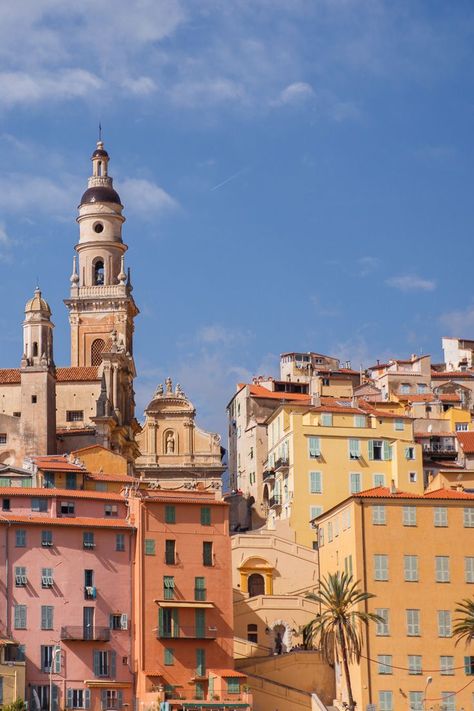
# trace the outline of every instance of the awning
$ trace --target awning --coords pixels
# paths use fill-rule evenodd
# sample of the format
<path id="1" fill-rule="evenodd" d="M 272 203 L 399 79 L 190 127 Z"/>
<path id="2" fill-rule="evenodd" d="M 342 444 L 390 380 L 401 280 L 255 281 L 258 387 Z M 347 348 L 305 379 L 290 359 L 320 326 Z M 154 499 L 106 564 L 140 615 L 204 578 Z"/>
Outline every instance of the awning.
<path id="1" fill-rule="evenodd" d="M 168 601 L 155 600 L 158 606 L 162 608 L 213 608 L 214 604 L 210 602 L 192 602 Z"/>
<path id="2" fill-rule="evenodd" d="M 14 640 L 13 640 L 6 638 L 0 638 L 0 646 L 13 645 L 18 645 L 19 643 Z"/>

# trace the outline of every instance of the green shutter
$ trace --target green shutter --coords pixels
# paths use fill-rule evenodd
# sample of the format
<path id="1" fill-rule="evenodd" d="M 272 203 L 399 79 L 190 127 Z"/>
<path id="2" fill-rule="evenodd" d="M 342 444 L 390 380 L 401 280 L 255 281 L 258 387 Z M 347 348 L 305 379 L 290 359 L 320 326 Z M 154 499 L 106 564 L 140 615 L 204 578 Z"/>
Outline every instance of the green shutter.
<path id="1" fill-rule="evenodd" d="M 385 461 L 388 461 L 392 459 L 392 449 L 390 443 L 384 440 L 383 445 L 383 457 Z"/>
<path id="2" fill-rule="evenodd" d="M 90 708 L 91 694 L 90 689 L 84 689 L 84 705 L 85 709 L 89 709 Z"/>
<path id="3" fill-rule="evenodd" d="M 100 652 L 94 649 L 93 654 L 93 670 L 94 676 L 98 677 L 100 673 Z"/>
<path id="4" fill-rule="evenodd" d="M 205 610 L 199 608 L 195 610 L 195 632 L 197 638 L 205 638 Z"/>
<path id="5" fill-rule="evenodd" d="M 116 677 L 116 652 L 111 650 L 110 655 L 110 665 L 109 676 L 113 679 L 117 678 Z"/>
<path id="6" fill-rule="evenodd" d="M 174 650 L 171 648 L 165 648 L 164 651 L 164 664 L 165 666 L 169 666 L 174 664 Z"/>
<path id="7" fill-rule="evenodd" d="M 101 709 L 103 710 L 107 709 L 107 690 L 103 689 L 101 691 Z"/>
<path id="8" fill-rule="evenodd" d="M 211 511 L 210 507 L 206 506 L 205 507 L 201 507 L 201 525 L 211 525 Z"/>
<path id="9" fill-rule="evenodd" d="M 160 607 L 158 610 L 158 636 L 163 638 L 164 634 L 164 621 L 163 616 L 164 618 L 163 612 L 163 608 Z"/>
<path id="10" fill-rule="evenodd" d="M 59 707 L 59 688 L 56 684 L 52 684 L 52 711 L 58 711 Z"/>
<path id="11" fill-rule="evenodd" d="M 374 458 L 374 449 L 373 440 L 369 440 L 368 443 L 368 452 L 369 460 L 373 460 Z"/>
<path id="12" fill-rule="evenodd" d="M 122 708 L 123 704 L 123 691 L 119 690 L 117 692 L 117 704 L 119 709 Z"/>
<path id="13" fill-rule="evenodd" d="M 204 676 L 205 674 L 206 663 L 205 662 L 205 649 L 196 649 L 196 672 L 198 676 Z"/>
<path id="14" fill-rule="evenodd" d="M 176 510 L 174 505 L 166 505 L 165 508 L 165 522 L 168 523 L 174 524 L 176 521 Z"/>
<path id="15" fill-rule="evenodd" d="M 145 555 L 155 555 L 155 540 L 153 539 L 145 539 Z"/>
<path id="16" fill-rule="evenodd" d="M 172 621 L 173 625 L 172 636 L 176 638 L 180 637 L 179 620 L 179 611 L 177 608 L 173 608 L 172 613 Z"/>

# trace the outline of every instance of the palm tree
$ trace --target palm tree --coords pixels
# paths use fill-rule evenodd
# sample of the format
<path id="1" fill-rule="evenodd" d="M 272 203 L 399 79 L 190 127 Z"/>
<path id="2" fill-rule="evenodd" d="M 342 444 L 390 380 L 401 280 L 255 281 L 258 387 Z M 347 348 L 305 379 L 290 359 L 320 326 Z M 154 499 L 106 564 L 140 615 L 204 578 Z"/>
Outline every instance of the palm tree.
<path id="1" fill-rule="evenodd" d="M 347 686 L 349 711 L 354 711 L 355 707 L 349 670 L 349 662 L 360 660 L 362 644 L 361 625 L 367 625 L 369 621 L 383 622 L 382 618 L 376 614 L 363 611 L 357 608 L 369 599 L 375 597 L 372 593 L 364 592 L 359 588 L 360 581 L 354 582 L 351 574 L 337 572 L 320 581 L 319 593 L 308 593 L 307 597 L 319 603 L 321 611 L 304 629 L 305 636 L 313 646 L 319 647 L 326 661 L 331 662 L 335 648 L 337 660 L 341 656 Z"/>
<path id="2" fill-rule="evenodd" d="M 458 603 L 458 607 L 455 608 L 455 612 L 459 613 L 463 616 L 456 619 L 453 629 L 453 635 L 457 638 L 456 645 L 463 639 L 468 646 L 474 639 L 474 599 L 469 599 L 467 598 Z"/>

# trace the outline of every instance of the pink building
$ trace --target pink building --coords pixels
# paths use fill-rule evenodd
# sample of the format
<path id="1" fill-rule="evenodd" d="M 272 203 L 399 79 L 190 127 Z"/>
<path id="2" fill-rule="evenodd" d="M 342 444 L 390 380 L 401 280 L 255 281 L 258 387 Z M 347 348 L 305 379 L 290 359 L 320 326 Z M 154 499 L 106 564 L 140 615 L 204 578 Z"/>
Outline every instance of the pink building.
<path id="1" fill-rule="evenodd" d="M 59 489 L 12 488 L 0 488 L 0 636 L 19 642 L 19 657 L 26 660 L 27 698 L 33 711 L 47 710 L 49 706 L 50 670 L 52 665 L 52 709 L 117 709 L 132 705 L 133 685 L 130 620 L 131 608 L 131 574 L 135 530 L 127 519 L 127 506 L 122 496 L 112 493 Z"/>

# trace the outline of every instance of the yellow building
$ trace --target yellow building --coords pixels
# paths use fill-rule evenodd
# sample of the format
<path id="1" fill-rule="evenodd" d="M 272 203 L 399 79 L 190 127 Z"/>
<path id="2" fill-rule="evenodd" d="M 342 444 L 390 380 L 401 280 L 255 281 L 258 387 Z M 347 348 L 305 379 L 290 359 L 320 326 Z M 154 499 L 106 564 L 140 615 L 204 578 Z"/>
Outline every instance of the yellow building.
<path id="1" fill-rule="evenodd" d="M 279 521 L 286 520 L 295 532 L 297 543 L 312 547 L 315 539 L 310 520 L 343 500 L 347 495 L 377 486 L 389 485 L 393 481 L 395 485 L 413 493 L 421 493 L 423 489 L 422 448 L 413 440 L 413 426 L 411 418 L 400 414 L 376 410 L 364 401 L 357 407 L 350 401 L 337 401 L 331 398 L 324 398 L 319 406 L 283 404 L 268 419 L 269 453 L 267 467 L 263 475 L 263 494 L 267 515 L 267 527 L 278 529 Z"/>
<path id="2" fill-rule="evenodd" d="M 6 706 L 19 699 L 25 699 L 25 669 L 26 665 L 24 653 L 24 648 L 20 647 L 18 643 L 11 639 L 0 636 L 0 707 Z"/>
<path id="3" fill-rule="evenodd" d="M 472 596 L 474 580 L 474 495 L 462 491 L 440 490 L 421 495 L 381 487 L 351 496 L 317 518 L 321 577 L 337 571 L 352 573 L 363 588 L 376 595 L 366 603 L 366 610 L 382 617 L 384 622 L 370 625 L 364 634 L 361 663 L 351 665 L 351 676 L 357 708 L 365 709 L 368 704 L 375 704 L 378 711 L 441 709 L 448 711 L 473 709 L 474 657 L 461 644 L 456 647 L 452 634 L 457 602 Z M 336 666 L 337 699 L 347 700 L 341 670 Z"/>

